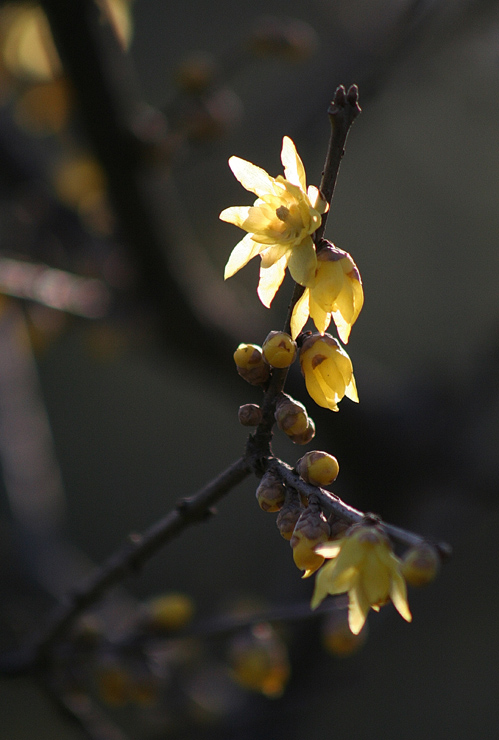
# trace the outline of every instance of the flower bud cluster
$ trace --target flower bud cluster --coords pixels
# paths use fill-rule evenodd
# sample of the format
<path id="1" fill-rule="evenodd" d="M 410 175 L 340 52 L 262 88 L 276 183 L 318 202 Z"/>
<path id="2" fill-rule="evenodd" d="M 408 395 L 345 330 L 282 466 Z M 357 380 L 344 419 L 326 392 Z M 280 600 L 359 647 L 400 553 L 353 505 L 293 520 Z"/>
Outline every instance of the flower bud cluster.
<path id="1" fill-rule="evenodd" d="M 284 504 L 286 491 L 283 482 L 270 470 L 264 474 L 256 491 L 256 498 L 262 510 L 272 513 L 280 510 Z"/>

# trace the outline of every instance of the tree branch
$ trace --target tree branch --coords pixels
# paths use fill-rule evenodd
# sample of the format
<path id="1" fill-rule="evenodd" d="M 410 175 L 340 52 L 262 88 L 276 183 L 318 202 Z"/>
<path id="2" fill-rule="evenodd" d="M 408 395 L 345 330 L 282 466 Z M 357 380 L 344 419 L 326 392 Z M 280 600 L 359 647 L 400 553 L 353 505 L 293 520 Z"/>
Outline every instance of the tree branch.
<path id="1" fill-rule="evenodd" d="M 190 525 L 204 520 L 210 515 L 212 506 L 251 473 L 251 469 L 244 458 L 240 458 L 191 497 L 180 500 L 175 508 L 165 517 L 151 526 L 144 534 L 132 534 L 126 544 L 109 558 L 92 576 L 70 595 L 66 602 L 56 608 L 47 626 L 29 650 L 20 651 L 16 660 L 14 655 L 6 655 L 0 665 L 0 669 L 7 673 L 20 673 L 43 664 L 48 658 L 51 649 L 65 634 L 79 616 L 129 573 L 142 567 L 156 552 Z"/>

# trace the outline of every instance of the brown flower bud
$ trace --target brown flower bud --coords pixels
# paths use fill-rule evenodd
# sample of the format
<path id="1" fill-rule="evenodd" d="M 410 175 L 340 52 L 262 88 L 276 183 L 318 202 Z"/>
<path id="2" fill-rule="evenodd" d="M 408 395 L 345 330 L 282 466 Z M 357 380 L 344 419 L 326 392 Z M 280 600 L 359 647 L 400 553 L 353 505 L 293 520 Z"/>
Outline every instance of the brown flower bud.
<path id="1" fill-rule="evenodd" d="M 256 491 L 256 497 L 261 508 L 265 511 L 273 513 L 280 510 L 285 500 L 285 488 L 281 480 L 271 471 L 267 471 L 262 478 L 260 483 Z"/>
<path id="2" fill-rule="evenodd" d="M 234 354 L 234 359 L 239 375 L 252 385 L 260 385 L 266 383 L 270 374 L 270 370 L 268 366 L 264 361 L 261 347 L 253 344 L 240 344 Z"/>
<path id="3" fill-rule="evenodd" d="M 308 416 L 308 426 L 306 430 L 301 434 L 294 435 L 290 435 L 291 441 L 295 444 L 304 445 L 309 443 L 315 436 L 316 430 L 314 421 Z"/>
<path id="4" fill-rule="evenodd" d="M 303 508 L 298 497 L 293 496 L 288 498 L 277 515 L 276 524 L 282 537 L 287 540 L 291 540 L 292 535 L 298 520 L 303 510 Z"/>
<path id="5" fill-rule="evenodd" d="M 262 412 L 260 407 L 256 404 L 248 403 L 240 406 L 238 413 L 238 417 L 239 421 L 243 426 L 247 426 L 252 427 L 257 426 L 261 422 L 262 418 Z"/>
<path id="6" fill-rule="evenodd" d="M 274 415 L 278 426 L 281 430 L 290 436 L 303 434 L 308 427 L 308 417 L 306 409 L 304 405 L 285 394 L 284 393 L 277 403 Z"/>
<path id="7" fill-rule="evenodd" d="M 323 514 L 315 507 L 310 506 L 303 511 L 295 527 L 290 543 L 293 550 L 293 559 L 298 568 L 305 571 L 303 578 L 309 577 L 320 567 L 324 561 L 324 557 L 315 552 L 315 547 L 329 538 L 330 532 L 330 528 Z"/>

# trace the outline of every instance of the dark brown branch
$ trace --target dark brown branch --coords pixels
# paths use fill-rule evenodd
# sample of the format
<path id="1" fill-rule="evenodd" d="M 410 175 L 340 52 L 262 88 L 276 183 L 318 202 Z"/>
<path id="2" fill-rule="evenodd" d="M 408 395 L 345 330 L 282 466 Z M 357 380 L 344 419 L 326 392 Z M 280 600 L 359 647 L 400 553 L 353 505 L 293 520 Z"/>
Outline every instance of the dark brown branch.
<path id="1" fill-rule="evenodd" d="M 346 140 L 351 126 L 361 111 L 358 100 L 359 94 L 357 85 L 353 85 L 346 91 L 344 86 L 340 85 L 335 91 L 335 95 L 328 109 L 331 126 L 331 134 L 320 186 L 321 192 L 326 201 L 330 205 L 333 197 L 342 158 L 345 151 Z M 321 225 L 314 235 L 314 240 L 317 245 L 323 237 L 330 208 L 322 217 Z"/>
<path id="2" fill-rule="evenodd" d="M 251 469 L 244 458 L 240 458 L 223 472 L 191 497 L 181 500 L 173 511 L 161 520 L 154 524 L 143 534 L 131 535 L 128 542 L 108 559 L 103 566 L 62 604 L 54 612 L 48 626 L 39 636 L 31 650 L 24 651 L 24 657 L 16 663 L 14 656 L 6 656 L 4 667 L 8 673 L 21 672 L 44 662 L 53 646 L 63 637 L 81 614 L 132 571 L 137 570 L 161 548 L 189 526 L 204 520 L 208 517 L 214 504 L 251 473 Z"/>

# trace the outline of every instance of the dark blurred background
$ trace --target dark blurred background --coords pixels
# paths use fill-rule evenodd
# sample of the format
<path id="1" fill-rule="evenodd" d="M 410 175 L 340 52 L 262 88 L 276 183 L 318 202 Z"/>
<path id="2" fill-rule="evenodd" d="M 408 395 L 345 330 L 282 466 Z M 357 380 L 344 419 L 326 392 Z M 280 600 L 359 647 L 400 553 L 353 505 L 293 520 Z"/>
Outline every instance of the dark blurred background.
<path id="1" fill-rule="evenodd" d="M 342 402 L 339 415 L 322 412 L 307 396 L 297 370 L 291 374 L 289 392 L 305 403 L 319 430 L 312 446 L 338 455 L 342 472 L 334 490 L 349 503 L 432 538 L 450 541 L 455 553 L 433 586 L 409 593 L 414 622 L 406 625 L 390 606 L 369 618 L 370 634 L 361 651 L 345 659 L 330 654 L 322 647 L 320 619 L 306 620 L 285 631 L 291 668 L 288 687 L 280 698 L 230 696 L 193 712 L 182 726 L 163 724 L 154 710 L 119 709 L 117 721 L 131 737 L 326 738 L 348 734 L 353 740 L 494 737 L 498 735 L 497 527 L 499 412 L 499 312 L 497 239 L 499 231 L 499 5 L 491 0 L 355 0 L 233 3 L 99 2 L 93 45 L 72 24 L 63 2 L 44 1 L 66 74 L 62 74 L 40 5 L 1 3 L 0 216 L 0 459 L 4 481 L 1 505 L 2 647 L 21 644 L 43 620 L 52 604 L 135 531 L 141 531 L 242 454 L 247 433 L 237 422 L 237 406 L 260 397 L 236 375 L 231 355 L 238 342 L 262 342 L 269 330 L 281 327 L 292 284 L 283 286 L 270 311 L 256 303 L 257 261 L 224 285 L 223 265 L 242 233 L 217 219 L 223 207 L 252 202 L 229 171 L 226 160 L 234 153 L 278 175 L 282 135 L 291 135 L 305 164 L 309 182 L 319 184 L 329 133 L 327 106 L 338 84 L 359 84 L 362 112 L 350 134 L 325 236 L 352 254 L 363 276 L 366 301 L 349 342 L 361 403 Z M 300 580 L 287 543 L 279 537 L 273 517 L 258 509 L 251 479 L 224 499 L 215 518 L 184 533 L 123 586 L 117 611 L 104 615 L 108 631 L 122 630 L 137 601 L 165 591 L 186 591 L 194 600 L 199 621 L 219 615 L 241 596 L 270 607 L 308 600 L 313 584 Z M 67 723 L 34 680 L 5 678 L 0 685 L 0 735 L 11 740 L 82 737 L 80 729 Z M 277 438 L 276 452 L 292 465 L 304 450 Z M 222 661 L 205 658 L 214 677 Z"/>

